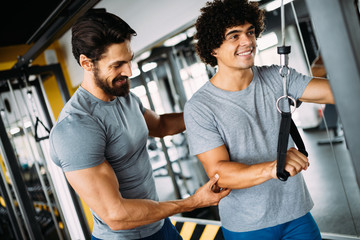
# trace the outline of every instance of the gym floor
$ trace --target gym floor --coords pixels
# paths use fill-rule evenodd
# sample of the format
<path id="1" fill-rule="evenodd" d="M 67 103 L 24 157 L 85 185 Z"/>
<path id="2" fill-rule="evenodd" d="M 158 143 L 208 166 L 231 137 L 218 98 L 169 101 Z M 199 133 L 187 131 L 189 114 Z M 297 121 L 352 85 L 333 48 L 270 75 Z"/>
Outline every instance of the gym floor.
<path id="1" fill-rule="evenodd" d="M 333 150 L 330 144 L 318 144 L 319 141 L 329 139 L 326 130 L 299 130 L 309 153 L 310 166 L 309 170 L 302 172 L 306 181 L 315 205 L 311 211 L 323 235 L 330 236 L 326 239 L 342 239 L 336 235 L 360 236 L 360 192 L 359 187 L 356 182 L 355 175 L 345 141 L 333 145 Z M 192 194 L 198 187 L 199 181 L 201 182 L 200 172 L 202 171 L 196 158 L 181 159 L 181 164 L 183 175 L 187 177 L 186 182 L 187 187 Z M 173 186 L 170 177 L 166 176 L 166 171 L 163 167 L 154 173 L 162 176 L 155 177 L 159 197 L 161 201 L 176 199 Z M 177 177 L 179 187 L 183 196 L 186 196 L 186 188 L 183 180 Z M 175 172 L 179 171 L 177 162 L 172 164 Z M 205 215 L 200 218 L 212 218 L 212 216 Z M 332 136 L 332 131 L 329 135 Z"/>

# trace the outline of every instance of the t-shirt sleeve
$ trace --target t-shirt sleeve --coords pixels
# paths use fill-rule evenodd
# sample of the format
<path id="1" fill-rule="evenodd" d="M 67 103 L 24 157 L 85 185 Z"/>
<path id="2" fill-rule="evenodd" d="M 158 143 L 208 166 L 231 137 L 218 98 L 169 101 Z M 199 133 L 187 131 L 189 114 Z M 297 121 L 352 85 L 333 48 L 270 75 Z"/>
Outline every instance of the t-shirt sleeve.
<path id="1" fill-rule="evenodd" d="M 306 87 L 312 78 L 309 76 L 307 76 L 297 72 L 295 69 L 290 68 L 290 72 L 288 80 L 288 95 L 291 96 L 297 100 L 302 96 L 304 92 Z"/>
<path id="2" fill-rule="evenodd" d="M 188 142 L 191 155 L 196 155 L 210 150 L 225 144 L 216 126 L 216 122 L 213 116 L 203 108 L 197 107 L 193 104 L 189 102 L 185 104 L 184 115 L 184 119 L 186 127 L 186 131 L 188 138 Z"/>
<path id="3" fill-rule="evenodd" d="M 97 121 L 88 116 L 84 116 L 75 114 L 71 114 L 58 123 L 56 125 L 52 130 L 50 136 L 50 152 L 52 159 L 57 165 L 61 167 L 64 172 L 78 170 L 96 166 L 104 162 L 105 157 L 104 156 L 106 141 L 105 133 Z"/>

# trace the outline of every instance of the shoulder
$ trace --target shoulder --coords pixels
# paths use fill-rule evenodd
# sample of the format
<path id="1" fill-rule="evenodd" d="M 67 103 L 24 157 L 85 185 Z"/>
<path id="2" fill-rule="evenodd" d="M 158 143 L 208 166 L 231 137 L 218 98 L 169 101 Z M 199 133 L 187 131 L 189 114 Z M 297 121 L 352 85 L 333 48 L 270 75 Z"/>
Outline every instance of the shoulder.
<path id="1" fill-rule="evenodd" d="M 106 144 L 106 135 L 104 130 L 95 119 L 87 115 L 73 114 L 69 114 L 52 128 L 49 141 L 50 145 L 50 153 L 53 161 L 65 171 L 71 171 L 95 166 L 103 161 L 103 154 Z"/>
<path id="2" fill-rule="evenodd" d="M 206 82 L 200 89 L 196 91 L 193 95 L 186 103 L 184 108 L 184 112 L 189 111 L 191 111 L 202 106 L 204 106 L 210 101 L 209 96 L 209 90 L 208 86 L 209 82 Z"/>
<path id="3" fill-rule="evenodd" d="M 97 120 L 90 115 L 80 114 L 67 114 L 64 118 L 57 122 L 51 130 L 50 137 L 52 140 L 56 140 L 56 138 L 79 138 L 87 136 L 88 137 L 93 134 L 97 135 L 102 132 L 102 128 Z"/>

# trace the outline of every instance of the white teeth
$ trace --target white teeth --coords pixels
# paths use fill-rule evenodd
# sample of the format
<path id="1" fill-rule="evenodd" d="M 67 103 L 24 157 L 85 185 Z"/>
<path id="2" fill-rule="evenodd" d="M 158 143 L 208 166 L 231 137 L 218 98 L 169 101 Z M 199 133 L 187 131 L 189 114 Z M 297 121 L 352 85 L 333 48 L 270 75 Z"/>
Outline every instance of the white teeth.
<path id="1" fill-rule="evenodd" d="M 238 55 L 240 56 L 247 55 L 251 54 L 251 51 L 246 52 L 237 54 Z"/>
<path id="2" fill-rule="evenodd" d="M 250 50 L 251 51 L 240 53 L 239 53 L 236 55 L 242 56 L 251 54 L 251 53 L 253 49 L 252 47 Z"/>

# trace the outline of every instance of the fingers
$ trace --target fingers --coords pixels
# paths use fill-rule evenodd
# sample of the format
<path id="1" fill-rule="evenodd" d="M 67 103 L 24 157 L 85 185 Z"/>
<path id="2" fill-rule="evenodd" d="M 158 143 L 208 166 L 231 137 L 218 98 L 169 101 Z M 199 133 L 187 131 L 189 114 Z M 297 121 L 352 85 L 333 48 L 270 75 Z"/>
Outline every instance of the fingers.
<path id="1" fill-rule="evenodd" d="M 285 170 L 289 172 L 291 176 L 294 176 L 303 170 L 305 170 L 308 168 L 309 164 L 308 158 L 303 154 L 296 149 L 294 148 L 290 148 L 287 153 L 286 160 Z"/>
<path id="2" fill-rule="evenodd" d="M 212 192 L 216 193 L 218 195 L 219 199 L 219 200 L 228 195 L 231 191 L 231 189 L 223 188 L 219 187 L 217 184 L 217 183 L 219 179 L 219 175 L 217 174 L 216 174 L 210 179 L 209 183 L 213 184 L 211 186 L 211 188 Z"/>
<path id="3" fill-rule="evenodd" d="M 223 188 L 219 193 L 219 195 L 221 199 L 225 197 L 230 194 L 231 190 L 232 189 Z"/>
<path id="4" fill-rule="evenodd" d="M 219 175 L 217 174 L 216 173 L 213 177 L 212 176 L 208 182 L 209 185 L 210 183 L 211 188 L 216 184 L 219 178 Z"/>

